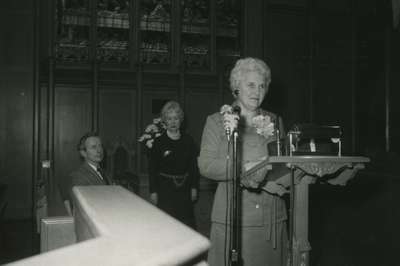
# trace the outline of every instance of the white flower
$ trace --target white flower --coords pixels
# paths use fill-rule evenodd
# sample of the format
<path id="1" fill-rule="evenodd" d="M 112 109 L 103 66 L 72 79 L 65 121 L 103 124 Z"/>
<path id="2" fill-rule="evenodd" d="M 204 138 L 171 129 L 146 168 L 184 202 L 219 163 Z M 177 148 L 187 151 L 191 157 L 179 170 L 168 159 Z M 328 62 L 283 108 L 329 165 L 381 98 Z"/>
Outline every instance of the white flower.
<path id="1" fill-rule="evenodd" d="M 152 123 L 147 126 L 144 131 L 145 133 L 137 140 L 140 142 L 145 142 L 145 145 L 150 149 L 153 147 L 154 139 L 160 137 L 165 130 L 166 128 L 164 124 L 162 122 L 161 118 L 155 118 Z"/>
<path id="2" fill-rule="evenodd" d="M 143 135 L 144 139 L 150 139 L 151 137 L 151 135 L 149 134 L 145 134 Z"/>
<path id="3" fill-rule="evenodd" d="M 228 105 L 227 106 L 226 104 L 222 106 L 220 110 L 220 113 L 223 114 L 228 113 L 232 113 L 232 106 Z"/>
<path id="4" fill-rule="evenodd" d="M 152 132 L 158 132 L 159 130 L 157 126 L 153 124 L 151 124 L 147 126 L 145 130 L 145 132 L 149 133 Z"/>
<path id="5" fill-rule="evenodd" d="M 143 134 L 139 139 L 138 141 L 141 142 L 147 139 L 151 139 L 151 135 L 149 134 Z"/>
<path id="6" fill-rule="evenodd" d="M 152 148 L 154 140 L 155 139 L 151 139 L 147 141 L 146 140 L 146 145 L 148 148 Z"/>
<path id="7" fill-rule="evenodd" d="M 157 124 L 161 122 L 161 118 L 157 118 L 153 119 L 153 124 Z"/>
<path id="8" fill-rule="evenodd" d="M 252 119 L 252 124 L 256 129 L 257 134 L 259 134 L 267 138 L 273 135 L 274 133 L 274 123 L 272 123 L 270 118 L 268 115 L 262 116 L 264 115 L 258 115 Z"/>
<path id="9" fill-rule="evenodd" d="M 261 135 L 262 135 L 267 138 L 271 136 L 273 136 L 274 132 L 274 123 L 269 123 L 269 124 L 265 126 L 262 130 Z"/>

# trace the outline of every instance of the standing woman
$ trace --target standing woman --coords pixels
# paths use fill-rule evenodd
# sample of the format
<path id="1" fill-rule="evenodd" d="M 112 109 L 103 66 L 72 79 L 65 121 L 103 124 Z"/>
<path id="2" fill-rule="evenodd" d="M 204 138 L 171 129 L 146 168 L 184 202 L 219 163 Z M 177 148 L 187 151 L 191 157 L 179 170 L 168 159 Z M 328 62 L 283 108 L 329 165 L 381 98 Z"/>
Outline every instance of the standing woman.
<path id="1" fill-rule="evenodd" d="M 241 255 L 243 266 L 285 265 L 287 256 L 286 212 L 285 203 L 280 196 L 287 192 L 284 186 L 277 181 L 270 181 L 266 179 L 267 169 L 262 169 L 254 174 L 241 180 L 243 187 L 241 191 L 242 204 L 239 206 L 241 214 L 240 219 Z M 256 163 L 268 156 L 268 144 L 276 139 L 272 122 L 279 125 L 283 133 L 283 128 L 276 115 L 259 108 L 268 90 L 271 79 L 271 70 L 262 60 L 254 58 L 244 58 L 237 61 L 230 75 L 230 86 L 235 99 L 232 105 L 240 107 L 241 111 L 238 126 L 239 139 L 237 144 L 242 172 L 249 169 Z M 220 266 L 229 265 L 229 247 L 230 207 L 232 195 L 232 182 L 230 178 L 227 154 L 229 154 L 228 143 L 224 128 L 236 120 L 219 113 L 214 113 L 208 117 L 204 128 L 201 145 L 200 155 L 198 159 L 200 172 L 204 176 L 219 182 L 214 201 L 211 218 L 212 222 L 210 237 L 212 245 L 208 255 L 208 263 L 212 266 Z M 261 129 L 258 125 L 260 120 L 265 122 Z"/>
<path id="2" fill-rule="evenodd" d="M 156 138 L 150 152 L 149 176 L 150 180 L 149 188 L 151 201 L 164 211 L 189 226 L 195 229 L 195 222 L 193 206 L 194 201 L 196 201 L 198 192 L 198 176 L 199 178 L 197 163 L 198 150 L 192 137 L 180 130 L 184 115 L 183 111 L 178 103 L 174 101 L 169 101 L 163 107 L 161 111 L 161 119 L 167 129 L 160 137 Z"/>

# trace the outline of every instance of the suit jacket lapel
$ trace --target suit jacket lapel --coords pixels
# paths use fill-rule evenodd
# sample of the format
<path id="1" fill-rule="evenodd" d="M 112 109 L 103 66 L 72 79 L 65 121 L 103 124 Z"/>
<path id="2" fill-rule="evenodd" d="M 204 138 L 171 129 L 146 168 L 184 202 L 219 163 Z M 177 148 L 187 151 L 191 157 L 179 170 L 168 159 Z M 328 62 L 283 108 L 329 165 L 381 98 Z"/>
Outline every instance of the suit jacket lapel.
<path id="1" fill-rule="evenodd" d="M 88 179 L 90 179 L 90 183 L 99 184 L 106 184 L 106 181 L 101 178 L 98 174 L 89 164 L 85 162 L 85 168 L 88 173 Z M 104 176 L 103 178 L 105 178 Z"/>
<path id="2" fill-rule="evenodd" d="M 107 174 L 104 170 L 105 169 L 101 169 L 101 167 L 98 173 L 96 170 L 96 173 L 100 174 L 102 178 L 107 185 L 110 185 L 111 183 L 109 178 Z"/>

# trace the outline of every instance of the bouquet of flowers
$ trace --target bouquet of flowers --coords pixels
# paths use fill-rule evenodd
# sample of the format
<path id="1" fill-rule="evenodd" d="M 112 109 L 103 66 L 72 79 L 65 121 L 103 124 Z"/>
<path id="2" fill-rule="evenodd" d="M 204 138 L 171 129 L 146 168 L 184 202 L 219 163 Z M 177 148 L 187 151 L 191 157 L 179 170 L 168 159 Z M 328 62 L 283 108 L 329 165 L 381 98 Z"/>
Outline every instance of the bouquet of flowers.
<path id="1" fill-rule="evenodd" d="M 138 141 L 143 143 L 145 144 L 147 148 L 151 149 L 153 145 L 155 139 L 163 134 L 166 129 L 166 128 L 164 124 L 161 119 L 162 118 L 155 118 L 152 123 L 147 126 L 144 133 L 138 140 Z"/>
<path id="2" fill-rule="evenodd" d="M 257 115 L 259 116 L 255 116 L 252 120 L 252 126 L 256 128 L 256 132 L 266 138 L 268 138 L 274 134 L 274 123 L 273 123 L 268 115 Z"/>

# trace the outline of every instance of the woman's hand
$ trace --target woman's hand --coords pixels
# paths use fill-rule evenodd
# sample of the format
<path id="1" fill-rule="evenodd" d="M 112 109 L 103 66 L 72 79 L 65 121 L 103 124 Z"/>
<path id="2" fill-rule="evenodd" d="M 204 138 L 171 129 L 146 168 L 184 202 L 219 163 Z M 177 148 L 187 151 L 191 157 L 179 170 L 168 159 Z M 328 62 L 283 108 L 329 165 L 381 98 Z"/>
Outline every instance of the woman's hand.
<path id="1" fill-rule="evenodd" d="M 265 166 L 250 175 L 244 175 L 244 176 L 241 181 L 242 185 L 249 188 L 258 188 L 261 182 L 264 180 L 269 168 Z M 245 162 L 244 167 L 244 171 L 248 171 L 249 170 L 259 163 L 265 159 L 265 157 L 263 157 L 259 159 L 261 160 Z"/>
<path id="2" fill-rule="evenodd" d="M 150 195 L 150 199 L 151 203 L 153 203 L 155 206 L 158 202 L 158 194 L 154 192 L 155 193 L 151 193 Z"/>
<path id="3" fill-rule="evenodd" d="M 281 185 L 274 181 L 269 181 L 261 188 L 265 191 L 271 194 L 276 194 L 280 196 L 284 195 L 284 194 L 289 192 L 285 187 Z"/>

